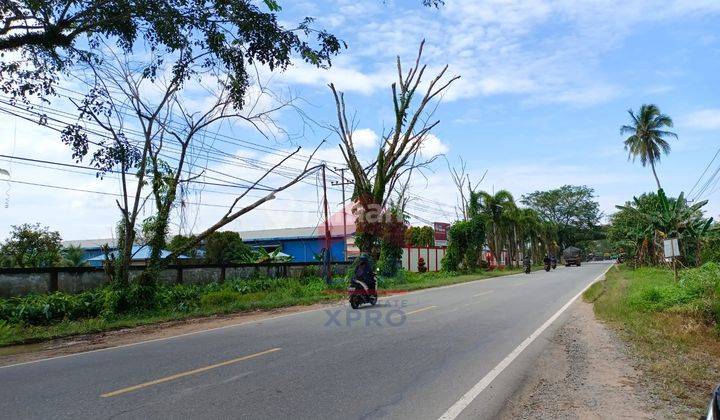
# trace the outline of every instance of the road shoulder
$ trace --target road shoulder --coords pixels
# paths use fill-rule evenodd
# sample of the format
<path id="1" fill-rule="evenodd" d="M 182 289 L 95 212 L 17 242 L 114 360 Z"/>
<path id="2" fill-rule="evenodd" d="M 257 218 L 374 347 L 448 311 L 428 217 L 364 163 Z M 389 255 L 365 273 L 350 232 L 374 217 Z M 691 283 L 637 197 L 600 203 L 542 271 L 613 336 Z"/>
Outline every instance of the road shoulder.
<path id="1" fill-rule="evenodd" d="M 506 404 L 499 417 L 504 419 L 531 418 L 652 418 L 648 395 L 641 388 L 640 374 L 633 366 L 633 361 L 622 341 L 608 328 L 596 319 L 591 304 L 578 300 L 570 308 L 567 320 L 553 335 L 527 374 L 522 385 Z"/>

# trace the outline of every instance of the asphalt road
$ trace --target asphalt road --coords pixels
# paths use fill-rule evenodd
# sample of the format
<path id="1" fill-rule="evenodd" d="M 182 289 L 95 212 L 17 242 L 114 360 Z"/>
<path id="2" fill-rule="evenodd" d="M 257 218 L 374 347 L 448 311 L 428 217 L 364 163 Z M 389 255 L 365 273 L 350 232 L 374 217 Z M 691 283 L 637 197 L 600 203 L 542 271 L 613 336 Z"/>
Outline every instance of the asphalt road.
<path id="1" fill-rule="evenodd" d="M 542 349 L 544 336 L 564 320 L 557 312 L 606 270 L 609 264 L 594 263 L 576 267 L 502 277 L 384 298 L 376 308 L 366 307 L 354 311 L 346 304 L 326 310 L 309 311 L 161 340 L 0 368 L 0 418 L 268 418 L 316 419 L 397 418 L 420 419 L 493 417 L 511 395 L 532 361 L 532 355 Z M 532 334 L 544 325 L 550 326 L 544 334 Z"/>

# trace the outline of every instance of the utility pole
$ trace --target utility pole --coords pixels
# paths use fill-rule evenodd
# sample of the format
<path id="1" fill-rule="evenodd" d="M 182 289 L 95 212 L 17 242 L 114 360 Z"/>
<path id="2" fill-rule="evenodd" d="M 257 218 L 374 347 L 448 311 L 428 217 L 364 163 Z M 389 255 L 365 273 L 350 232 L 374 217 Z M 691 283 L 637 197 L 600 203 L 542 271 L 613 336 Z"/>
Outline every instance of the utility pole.
<path id="1" fill-rule="evenodd" d="M 341 180 L 340 182 L 332 182 L 332 185 L 335 186 L 340 185 L 342 188 L 342 200 L 343 222 L 343 232 L 344 254 L 344 258 L 347 262 L 347 225 L 346 220 L 345 185 L 351 184 L 351 182 L 346 182 L 344 176 L 344 172 L 348 168 L 335 168 L 335 170 L 340 172 Z"/>
<path id="2" fill-rule="evenodd" d="M 326 184 L 326 165 L 322 164 L 322 173 L 324 210 L 325 222 L 324 220 L 325 232 L 325 253 L 323 257 L 323 273 L 327 284 L 332 283 L 332 275 L 330 267 L 331 249 L 331 238 L 329 229 L 328 212 L 327 187 Z"/>

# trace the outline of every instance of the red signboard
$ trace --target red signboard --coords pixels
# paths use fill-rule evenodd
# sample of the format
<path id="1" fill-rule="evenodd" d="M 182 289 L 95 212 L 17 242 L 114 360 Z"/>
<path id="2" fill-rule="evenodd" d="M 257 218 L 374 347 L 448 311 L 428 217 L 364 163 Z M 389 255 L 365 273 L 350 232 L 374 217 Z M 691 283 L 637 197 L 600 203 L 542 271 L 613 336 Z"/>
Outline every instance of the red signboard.
<path id="1" fill-rule="evenodd" d="M 447 246 L 447 232 L 450 226 L 450 223 L 437 222 L 433 223 L 434 232 L 435 246 Z"/>

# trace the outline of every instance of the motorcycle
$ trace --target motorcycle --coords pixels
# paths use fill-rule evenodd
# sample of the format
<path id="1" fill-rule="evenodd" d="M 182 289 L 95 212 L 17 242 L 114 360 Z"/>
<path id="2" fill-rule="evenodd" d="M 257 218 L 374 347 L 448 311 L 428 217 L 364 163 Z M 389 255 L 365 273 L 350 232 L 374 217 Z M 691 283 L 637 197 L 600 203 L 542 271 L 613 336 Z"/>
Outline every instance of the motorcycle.
<path id="1" fill-rule="evenodd" d="M 372 288 L 364 282 L 359 280 L 353 279 L 348 287 L 349 301 L 350 304 L 353 309 L 357 309 L 363 304 L 369 304 L 373 306 L 377 304 L 378 296 L 376 288 Z"/>
<path id="2" fill-rule="evenodd" d="M 550 263 L 546 263 L 544 267 L 545 271 L 548 272 L 551 270 L 551 265 Z"/>
<path id="3" fill-rule="evenodd" d="M 526 274 L 530 274 L 531 270 L 531 264 L 529 262 L 525 262 L 524 265 L 524 271 Z"/>

